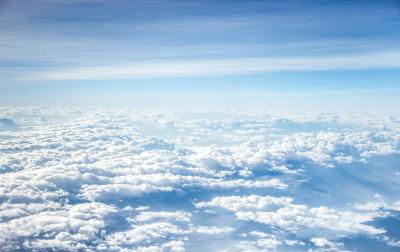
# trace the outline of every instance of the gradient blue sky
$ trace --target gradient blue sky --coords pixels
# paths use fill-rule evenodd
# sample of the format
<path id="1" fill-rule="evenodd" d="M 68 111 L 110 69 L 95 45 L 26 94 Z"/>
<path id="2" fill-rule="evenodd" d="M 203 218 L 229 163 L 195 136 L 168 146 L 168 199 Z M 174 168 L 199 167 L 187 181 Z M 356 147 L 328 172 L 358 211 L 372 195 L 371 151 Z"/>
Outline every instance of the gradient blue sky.
<path id="1" fill-rule="evenodd" d="M 400 1 L 250 1 L 191 1 L 145 0 L 125 1 L 41 0 L 30 2 L 19 0 L 0 0 L 0 105 L 106 105 L 156 107 L 211 107 L 252 106 L 264 108 L 281 108 L 357 110 L 399 112 L 400 104 Z"/>

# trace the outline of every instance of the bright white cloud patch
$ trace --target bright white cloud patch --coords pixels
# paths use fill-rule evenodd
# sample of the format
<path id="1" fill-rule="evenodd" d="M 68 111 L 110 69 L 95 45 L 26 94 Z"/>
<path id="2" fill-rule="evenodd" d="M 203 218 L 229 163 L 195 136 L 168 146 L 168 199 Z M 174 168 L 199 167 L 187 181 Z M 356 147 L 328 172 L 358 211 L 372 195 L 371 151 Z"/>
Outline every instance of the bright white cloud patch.
<path id="1" fill-rule="evenodd" d="M 399 238 L 387 222 L 398 222 L 400 185 L 398 178 L 400 142 L 400 122 L 397 117 L 381 115 L 373 117 L 366 115 L 248 112 L 227 113 L 216 116 L 194 113 L 166 114 L 140 113 L 130 109 L 81 109 L 16 108 L 4 107 L 0 110 L 0 118 L 8 118 L 2 125 L 12 122 L 12 127 L 1 127 L 0 133 L 0 246 L 4 251 L 27 250 L 50 251 L 203 251 L 207 250 L 244 251 L 328 249 L 347 249 L 346 240 L 354 239 L 353 246 L 364 247 L 358 242 L 359 237 L 390 247 L 398 246 Z"/>
<path id="2" fill-rule="evenodd" d="M 386 231 L 363 224 L 368 221 L 372 221 L 376 215 L 364 213 L 346 212 L 339 212 L 324 206 L 311 208 L 305 205 L 299 205 L 293 204 L 291 198 L 277 198 L 268 196 L 264 197 L 255 195 L 248 196 L 234 196 L 218 197 L 209 202 L 203 202 L 195 203 L 197 208 L 212 207 L 218 207 L 233 211 L 238 220 L 252 221 L 275 227 L 290 232 L 295 232 L 306 231 L 311 233 L 316 232 L 320 232 L 321 229 L 327 232 L 328 235 L 334 231 L 334 235 L 346 234 L 351 233 L 380 234 Z"/>

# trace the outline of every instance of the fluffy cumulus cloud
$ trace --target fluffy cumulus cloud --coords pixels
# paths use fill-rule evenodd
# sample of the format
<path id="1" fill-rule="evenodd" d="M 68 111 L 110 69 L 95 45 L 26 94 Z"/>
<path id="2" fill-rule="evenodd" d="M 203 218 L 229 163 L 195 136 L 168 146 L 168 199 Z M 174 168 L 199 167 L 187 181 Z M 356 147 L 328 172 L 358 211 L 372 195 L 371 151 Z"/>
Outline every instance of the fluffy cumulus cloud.
<path id="1" fill-rule="evenodd" d="M 2 107 L 0 111 L 0 246 L 2 251 L 160 251 L 245 251 L 368 250 L 362 243 L 362 239 L 384 249 L 398 248 L 398 229 L 392 227 L 399 224 L 399 180 L 400 122 L 396 116 L 380 115 L 309 113 L 282 113 L 263 111 L 244 111 L 226 112 L 215 115 L 196 113 L 143 113 L 130 109 L 101 109 Z"/>
<path id="2" fill-rule="evenodd" d="M 250 196 L 226 196 L 213 198 L 210 202 L 201 202 L 195 203 L 197 208 L 213 207 L 222 208 L 234 212 L 237 220 L 253 221 L 289 232 L 294 233 L 304 232 L 313 233 L 319 233 L 325 231 L 326 235 L 357 234 L 363 233 L 366 234 L 380 234 L 385 232 L 384 230 L 375 228 L 363 223 L 373 220 L 376 215 L 372 213 L 340 212 L 325 206 L 315 207 L 309 207 L 305 205 L 301 205 L 293 204 L 291 198 L 283 197 L 278 198 L 269 196 L 248 195 Z"/>
<path id="3" fill-rule="evenodd" d="M 28 249 L 38 249 L 49 250 L 53 249 L 68 250 L 81 250 L 87 248 L 86 243 L 98 241 L 104 233 L 105 225 L 105 220 L 110 213 L 117 211 L 114 207 L 99 203 L 84 203 L 80 204 L 66 206 L 58 210 L 44 210 L 37 213 L 30 213 L 24 217 L 14 218 L 8 221 L 1 223 L 1 231 L 0 241 L 3 248 L 11 250 L 17 250 L 21 248 Z M 30 238 L 37 237 L 34 239 Z"/>

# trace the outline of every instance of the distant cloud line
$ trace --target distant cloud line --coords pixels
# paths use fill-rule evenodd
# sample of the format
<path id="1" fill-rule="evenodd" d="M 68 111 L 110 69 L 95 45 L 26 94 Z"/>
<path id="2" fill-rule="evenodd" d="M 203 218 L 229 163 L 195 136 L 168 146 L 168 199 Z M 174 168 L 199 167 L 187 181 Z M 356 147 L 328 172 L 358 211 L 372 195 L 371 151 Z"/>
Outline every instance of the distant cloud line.
<path id="1" fill-rule="evenodd" d="M 82 67 L 39 72 L 20 77 L 20 80 L 87 80 L 120 79 L 157 78 L 180 77 L 211 76 L 221 76 L 243 74 L 253 74 L 267 72 L 292 71 L 334 70 L 400 68 L 400 51 L 385 52 L 340 56 L 320 57 L 260 58 L 243 58 L 227 59 L 205 60 L 194 60 L 180 61 L 176 60 L 136 62 L 122 65 L 106 66 Z"/>

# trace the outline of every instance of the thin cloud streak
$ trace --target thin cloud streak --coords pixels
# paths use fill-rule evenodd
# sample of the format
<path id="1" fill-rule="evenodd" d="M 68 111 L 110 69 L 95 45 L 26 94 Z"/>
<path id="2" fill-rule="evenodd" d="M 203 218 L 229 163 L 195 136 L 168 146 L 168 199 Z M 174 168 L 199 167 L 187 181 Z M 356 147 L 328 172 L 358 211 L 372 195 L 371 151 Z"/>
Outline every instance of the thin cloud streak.
<path id="1" fill-rule="evenodd" d="M 178 77 L 215 76 L 220 76 L 244 74 L 253 74 L 269 72 L 290 71 L 340 70 L 369 69 L 400 68 L 400 51 L 396 51 L 354 55 L 327 57 L 317 57 L 309 58 L 303 57 L 281 58 L 251 58 L 186 61 L 153 61 L 137 62 L 130 64 L 115 66 L 83 67 L 40 72 L 35 73 L 24 76 L 18 80 L 97 80 L 118 79 L 128 79 Z"/>

